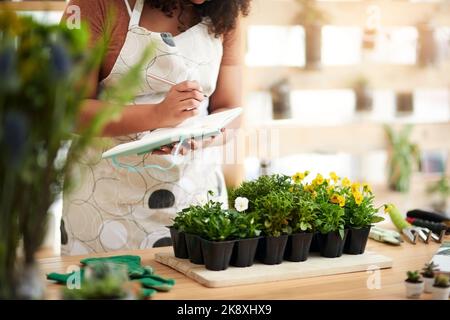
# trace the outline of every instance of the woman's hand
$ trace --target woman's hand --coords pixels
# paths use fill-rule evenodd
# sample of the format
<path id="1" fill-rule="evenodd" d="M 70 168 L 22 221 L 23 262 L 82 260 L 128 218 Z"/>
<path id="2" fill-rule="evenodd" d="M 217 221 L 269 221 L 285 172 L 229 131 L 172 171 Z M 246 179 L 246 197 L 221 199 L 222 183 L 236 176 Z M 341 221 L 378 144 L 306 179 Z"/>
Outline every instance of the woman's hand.
<path id="1" fill-rule="evenodd" d="M 186 119 L 197 115 L 200 104 L 205 98 L 202 93 L 202 89 L 197 81 L 185 81 L 175 85 L 171 88 L 162 102 L 156 105 L 156 113 L 161 127 L 172 127 L 177 125 Z"/>
<path id="2" fill-rule="evenodd" d="M 213 136 L 208 138 L 202 139 L 191 139 L 187 141 L 183 142 L 183 146 L 180 146 L 179 153 L 182 155 L 186 155 L 190 150 L 194 150 L 193 151 L 209 147 L 216 144 L 216 142 L 220 142 L 219 140 L 225 138 L 225 129 L 221 129 L 221 134 L 218 136 Z M 173 154 L 177 147 L 179 143 L 173 143 L 175 144 L 163 146 L 158 150 L 153 151 L 152 154 L 159 155 L 166 155 Z"/>

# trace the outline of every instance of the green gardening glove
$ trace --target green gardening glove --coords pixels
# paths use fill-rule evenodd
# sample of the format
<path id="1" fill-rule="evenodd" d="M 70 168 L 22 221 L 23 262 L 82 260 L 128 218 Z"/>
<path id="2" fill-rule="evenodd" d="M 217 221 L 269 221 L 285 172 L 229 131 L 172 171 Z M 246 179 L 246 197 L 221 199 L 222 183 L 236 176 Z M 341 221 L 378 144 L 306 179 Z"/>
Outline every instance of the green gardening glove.
<path id="1" fill-rule="evenodd" d="M 166 279 L 156 275 L 148 275 L 148 276 L 138 279 L 133 280 L 136 281 L 140 282 L 143 287 L 155 289 L 159 291 L 163 291 L 165 292 L 170 291 L 175 283 L 176 282 L 172 279 Z"/>

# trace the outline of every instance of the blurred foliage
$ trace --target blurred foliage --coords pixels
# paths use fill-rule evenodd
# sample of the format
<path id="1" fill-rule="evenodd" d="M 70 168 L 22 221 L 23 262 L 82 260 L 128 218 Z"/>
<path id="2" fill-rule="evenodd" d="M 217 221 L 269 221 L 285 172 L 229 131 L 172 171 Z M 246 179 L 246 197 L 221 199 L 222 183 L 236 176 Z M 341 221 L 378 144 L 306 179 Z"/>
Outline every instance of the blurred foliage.
<path id="1" fill-rule="evenodd" d="M 310 25 L 317 24 L 321 25 L 327 22 L 329 18 L 325 12 L 318 7 L 316 0 L 296 0 L 300 8 L 300 12 L 297 18 L 297 20 L 300 24 L 305 26 Z"/>
<path id="2" fill-rule="evenodd" d="M 64 25 L 41 25 L 29 17 L 21 17 L 10 11 L 1 11 L 0 16 L 0 146 L 2 151 L 0 155 L 0 194 L 1 200 L 0 223 L 0 297 L 14 297 L 15 273 L 18 262 L 16 249 L 20 249 L 25 264 L 33 264 L 35 252 L 40 248 L 46 233 L 46 223 L 49 208 L 60 192 L 69 190 L 71 183 L 70 175 L 66 174 L 100 132 L 106 123 L 120 114 L 121 108 L 132 100 L 140 82 L 142 66 L 151 56 L 154 48 L 148 48 L 139 63 L 131 68 L 116 85 L 104 89 L 99 98 L 104 101 L 104 108 L 96 114 L 91 122 L 81 128 L 77 127 L 83 101 L 90 89 L 88 81 L 91 72 L 99 67 L 106 51 L 113 18 L 112 12 L 105 26 L 104 35 L 94 47 L 88 47 L 89 34 L 86 25 L 80 29 L 70 30 Z M 71 147 L 67 153 L 68 142 Z"/>
<path id="3" fill-rule="evenodd" d="M 390 150 L 388 162 L 388 183 L 390 188 L 395 191 L 404 192 L 408 192 L 409 190 L 411 176 L 415 167 L 419 164 L 419 150 L 418 145 L 411 142 L 410 140 L 410 136 L 412 129 L 411 125 L 404 126 L 399 132 L 395 132 L 391 127 L 386 125 L 385 129 L 388 139 Z"/>

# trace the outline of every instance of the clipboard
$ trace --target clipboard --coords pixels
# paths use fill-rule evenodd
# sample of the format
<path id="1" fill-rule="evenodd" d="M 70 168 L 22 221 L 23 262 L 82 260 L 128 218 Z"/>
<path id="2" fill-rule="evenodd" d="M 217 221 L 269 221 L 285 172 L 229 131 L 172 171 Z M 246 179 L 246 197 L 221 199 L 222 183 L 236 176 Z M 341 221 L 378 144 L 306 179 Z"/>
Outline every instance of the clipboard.
<path id="1" fill-rule="evenodd" d="M 102 154 L 103 159 L 115 158 L 124 156 L 137 155 L 142 155 L 158 149 L 164 146 L 190 139 L 203 139 L 218 135 L 220 134 L 222 129 L 242 114 L 243 109 L 240 107 L 225 111 L 204 116 L 193 117 L 186 120 L 176 127 L 172 128 L 163 128 L 154 130 L 144 136 L 139 140 L 117 145 Z"/>

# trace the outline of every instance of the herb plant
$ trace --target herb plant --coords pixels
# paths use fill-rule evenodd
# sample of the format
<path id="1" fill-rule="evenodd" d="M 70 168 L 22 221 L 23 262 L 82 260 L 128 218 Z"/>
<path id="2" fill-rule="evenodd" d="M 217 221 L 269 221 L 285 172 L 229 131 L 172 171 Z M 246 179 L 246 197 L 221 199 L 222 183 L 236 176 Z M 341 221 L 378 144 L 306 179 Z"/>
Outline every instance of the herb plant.
<path id="1" fill-rule="evenodd" d="M 264 235 L 269 236 L 278 237 L 284 234 L 289 234 L 293 231 L 289 224 L 290 215 L 293 208 L 293 202 L 294 200 L 292 192 L 288 191 L 277 190 L 275 189 L 266 195 L 255 200 L 255 211 L 258 215 L 261 222 Z"/>
<path id="2" fill-rule="evenodd" d="M 424 268 L 422 269 L 422 273 L 421 273 L 423 277 L 430 278 L 434 278 L 435 274 L 435 272 L 439 270 L 437 267 L 437 265 L 432 261 L 431 263 L 425 264 Z"/>
<path id="3" fill-rule="evenodd" d="M 421 282 L 419 271 L 407 271 L 407 279 L 405 281 L 412 283 L 421 283 L 422 281 Z"/>

